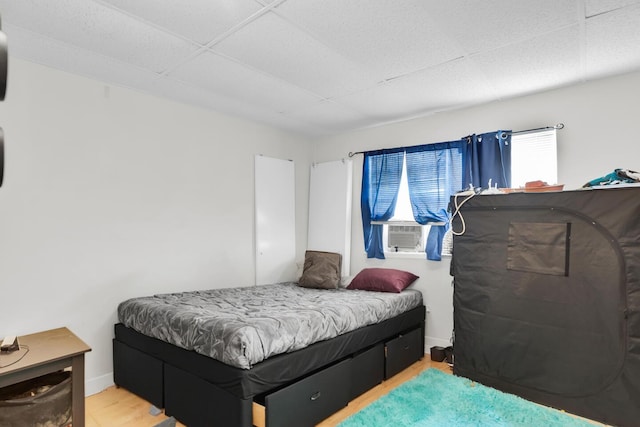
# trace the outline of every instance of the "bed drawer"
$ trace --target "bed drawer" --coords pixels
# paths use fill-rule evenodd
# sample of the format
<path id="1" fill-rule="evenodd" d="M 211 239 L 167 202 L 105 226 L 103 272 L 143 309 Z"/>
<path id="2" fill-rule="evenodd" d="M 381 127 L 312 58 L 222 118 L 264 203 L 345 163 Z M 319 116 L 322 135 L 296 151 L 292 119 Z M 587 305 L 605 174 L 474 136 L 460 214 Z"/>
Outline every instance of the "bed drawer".
<path id="1" fill-rule="evenodd" d="M 251 425 L 252 405 L 251 399 L 240 399 L 201 378 L 167 363 L 164 365 L 165 387 L 165 415 L 174 417 L 182 423 L 190 427 L 246 427 Z"/>
<path id="2" fill-rule="evenodd" d="M 163 389 L 163 362 L 138 350 L 128 346 L 114 339 L 113 348 L 114 383 L 126 389 L 143 398 L 159 408 L 164 408 Z"/>
<path id="3" fill-rule="evenodd" d="M 266 395 L 264 399 L 264 406 L 254 403 L 254 424 L 269 427 L 295 427 L 313 426 L 324 419 L 346 406 L 349 400 L 351 358 L 338 363 L 277 391 Z M 264 411 L 264 415 L 259 414 L 262 407 Z M 258 420 L 263 417 L 264 422 Z"/>
<path id="4" fill-rule="evenodd" d="M 385 343 L 385 379 L 388 379 L 406 368 L 423 357 L 424 351 L 421 336 L 422 332 L 422 328 L 416 328 Z"/>
<path id="5" fill-rule="evenodd" d="M 384 377 L 385 360 L 384 355 L 384 346 L 382 342 L 373 347 L 357 354 L 352 358 L 351 369 L 351 386 L 349 400 L 352 400 L 379 384 L 383 381 Z"/>

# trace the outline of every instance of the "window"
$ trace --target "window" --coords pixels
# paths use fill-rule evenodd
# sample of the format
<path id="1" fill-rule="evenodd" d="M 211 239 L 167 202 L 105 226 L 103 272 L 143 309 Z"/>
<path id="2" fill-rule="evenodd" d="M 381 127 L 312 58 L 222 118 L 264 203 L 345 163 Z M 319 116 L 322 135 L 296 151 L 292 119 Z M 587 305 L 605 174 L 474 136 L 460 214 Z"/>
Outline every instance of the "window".
<path id="1" fill-rule="evenodd" d="M 406 155 L 403 160 L 401 180 L 393 217 L 386 221 L 373 221 L 372 224 L 383 224 L 383 245 L 385 256 L 417 257 L 415 258 L 425 259 L 425 247 L 428 235 L 432 224 L 444 224 L 441 222 L 435 222 L 422 225 L 415 221 L 411 204 L 408 185 Z M 432 181 L 437 181 L 437 177 L 433 177 Z"/>
<path id="2" fill-rule="evenodd" d="M 544 181 L 551 185 L 557 184 L 557 152 L 556 129 L 519 134 L 513 134 L 511 140 L 511 188 L 518 188 L 524 187 L 526 182 L 539 180 Z"/>
<path id="3" fill-rule="evenodd" d="M 512 134 L 511 139 L 511 188 L 524 187 L 525 183 L 530 181 L 541 180 L 551 184 L 557 184 L 557 152 L 556 129 L 518 134 Z M 414 253 L 419 258 L 424 258 L 426 240 L 431 224 L 421 225 L 414 220 L 409 195 L 405 158 L 403 162 L 403 167 L 398 196 L 393 217 L 387 221 L 374 222 L 383 225 L 383 247 L 386 256 L 411 257 Z M 443 239 L 442 256 L 450 256 L 452 248 L 452 237 L 449 232 Z"/>
<path id="4" fill-rule="evenodd" d="M 409 252 L 419 253 L 424 246 L 427 260 L 441 260 L 450 212 L 448 210 L 450 196 L 471 185 L 477 189 L 493 183 L 498 187 L 522 186 L 529 181 L 541 180 L 554 185 L 557 180 L 557 168 L 555 130 L 510 134 L 500 131 L 469 135 L 459 140 L 432 144 L 364 152 L 361 203 L 364 247 L 368 258 L 385 259 L 385 253 L 399 252 L 401 247 Z M 427 238 L 424 226 L 420 235 L 417 224 L 429 227 Z M 408 216 L 409 209 L 405 208 L 409 197 L 412 217 Z"/>
<path id="5" fill-rule="evenodd" d="M 403 167 L 398 196 L 395 207 L 394 216 L 388 221 L 380 222 L 384 225 L 383 232 L 383 245 L 385 253 L 413 253 L 422 254 L 422 258 L 424 258 L 426 240 L 429 225 L 423 226 L 417 223 L 414 218 L 411 206 L 406 168 L 406 156 L 403 160 Z"/>

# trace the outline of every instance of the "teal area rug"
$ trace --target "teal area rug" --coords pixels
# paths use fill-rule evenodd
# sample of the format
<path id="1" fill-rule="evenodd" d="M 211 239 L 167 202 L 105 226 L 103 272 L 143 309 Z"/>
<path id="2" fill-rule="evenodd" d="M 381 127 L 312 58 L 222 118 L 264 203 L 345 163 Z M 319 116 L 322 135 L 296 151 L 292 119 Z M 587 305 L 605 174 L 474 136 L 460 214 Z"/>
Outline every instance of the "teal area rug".
<path id="1" fill-rule="evenodd" d="M 435 369 L 428 369 L 413 379 L 401 385 L 365 408 L 342 422 L 338 427 L 416 427 L 485 426 L 498 427 L 502 426 L 545 427 L 594 427 L 592 423 L 571 416 L 562 412 L 533 403 L 511 394 L 507 394 L 464 378 L 447 374 Z"/>

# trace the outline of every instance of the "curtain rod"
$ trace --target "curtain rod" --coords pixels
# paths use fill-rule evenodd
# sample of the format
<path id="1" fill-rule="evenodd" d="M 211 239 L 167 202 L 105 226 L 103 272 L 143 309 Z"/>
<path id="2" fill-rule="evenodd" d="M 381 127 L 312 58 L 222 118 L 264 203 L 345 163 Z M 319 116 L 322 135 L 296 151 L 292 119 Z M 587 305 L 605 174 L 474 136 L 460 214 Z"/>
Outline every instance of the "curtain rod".
<path id="1" fill-rule="evenodd" d="M 565 128 L 563 123 L 558 123 L 557 125 L 551 126 L 536 128 L 517 131 L 503 132 L 502 136 L 503 138 L 507 135 L 529 133 L 546 130 L 550 130 L 554 129 L 557 130 Z M 350 158 L 358 154 L 363 154 L 368 151 L 358 151 L 356 152 L 349 152 L 348 155 Z M 378 151 L 376 150 L 367 150 L 370 151 Z M 404 148 L 403 146 L 399 148 Z"/>
<path id="2" fill-rule="evenodd" d="M 507 132 L 503 132 L 502 135 L 509 135 L 518 134 L 529 133 L 546 130 L 550 130 L 554 129 L 557 130 L 565 128 L 563 123 L 558 123 L 557 125 L 537 128 L 524 130 Z"/>

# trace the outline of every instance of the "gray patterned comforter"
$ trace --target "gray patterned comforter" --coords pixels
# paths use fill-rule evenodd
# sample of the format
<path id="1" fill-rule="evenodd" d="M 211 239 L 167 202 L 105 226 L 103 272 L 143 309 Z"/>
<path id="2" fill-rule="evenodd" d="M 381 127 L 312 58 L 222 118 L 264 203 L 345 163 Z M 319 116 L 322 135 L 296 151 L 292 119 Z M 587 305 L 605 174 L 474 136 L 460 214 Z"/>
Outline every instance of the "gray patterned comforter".
<path id="1" fill-rule="evenodd" d="M 216 359 L 226 364 L 246 369 L 274 355 L 297 350 L 316 342 L 329 339 L 350 331 L 388 319 L 422 304 L 422 293 L 415 290 L 405 290 L 400 294 L 342 289 L 311 289 L 299 287 L 295 282 L 279 284 L 164 294 L 130 299 L 118 305 L 118 319 L 124 325 L 144 334 Z"/>

